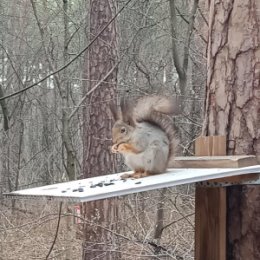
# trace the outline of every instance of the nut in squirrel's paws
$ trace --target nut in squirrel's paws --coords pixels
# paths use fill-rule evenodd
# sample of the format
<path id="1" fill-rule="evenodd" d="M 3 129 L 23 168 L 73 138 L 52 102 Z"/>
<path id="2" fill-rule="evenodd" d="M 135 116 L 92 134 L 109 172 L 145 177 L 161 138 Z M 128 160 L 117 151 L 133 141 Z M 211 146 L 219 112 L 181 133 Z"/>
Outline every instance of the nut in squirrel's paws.
<path id="1" fill-rule="evenodd" d="M 127 152 L 129 149 L 127 144 L 126 143 L 122 143 L 118 145 L 118 152 L 120 153 Z"/>
<path id="2" fill-rule="evenodd" d="M 111 148 L 112 153 L 122 153 L 131 151 L 128 146 L 129 146 L 129 145 L 125 143 L 122 143 L 118 144 L 114 144 Z"/>
<path id="3" fill-rule="evenodd" d="M 118 144 L 114 144 L 111 148 L 111 152 L 114 153 L 118 153 Z"/>

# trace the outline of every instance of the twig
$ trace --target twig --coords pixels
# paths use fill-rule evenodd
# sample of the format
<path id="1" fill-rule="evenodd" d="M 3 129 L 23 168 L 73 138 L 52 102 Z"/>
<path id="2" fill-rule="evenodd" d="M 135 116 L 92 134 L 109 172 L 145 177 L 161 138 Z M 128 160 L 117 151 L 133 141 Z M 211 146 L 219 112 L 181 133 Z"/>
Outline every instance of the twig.
<path id="1" fill-rule="evenodd" d="M 88 96 L 102 84 L 100 83 L 103 83 L 109 76 L 119 64 L 121 61 L 121 60 L 117 62 L 108 72 L 95 86 L 91 88 L 92 89 L 88 91 L 80 101 L 75 108 L 71 113 L 69 116 L 69 121 L 77 111 L 78 110 L 80 106 L 87 97 Z"/>
<path id="2" fill-rule="evenodd" d="M 170 7 L 170 17 L 171 29 L 172 47 L 173 61 L 177 72 L 180 79 L 184 77 L 184 72 L 182 67 L 181 60 L 179 53 L 177 49 L 176 40 L 175 41 L 176 35 L 177 18 L 175 10 L 175 0 L 171 0 L 169 1 Z"/>
<path id="3" fill-rule="evenodd" d="M 0 106 L 2 107 L 2 111 L 4 119 L 3 126 L 4 126 L 4 130 L 7 131 L 9 128 L 9 114 L 7 106 L 5 100 L 0 100 Z M 0 85 L 0 97 L 3 97 L 4 95 L 3 87 L 1 83 Z"/>
<path id="4" fill-rule="evenodd" d="M 163 230 L 176 223 L 184 219 L 186 219 L 186 218 L 191 216 L 195 214 L 194 213 L 190 213 L 192 214 L 189 214 L 178 219 L 164 226 L 162 229 Z"/>
<path id="5" fill-rule="evenodd" d="M 207 44 L 207 40 L 205 39 L 201 33 L 199 33 L 199 30 L 194 26 L 196 25 L 193 25 L 193 29 L 198 33 L 198 35 L 202 40 L 205 44 Z M 185 17 L 176 6 L 176 9 L 178 13 L 179 16 L 188 24 L 189 24 L 189 22 Z"/>
<path id="6" fill-rule="evenodd" d="M 58 221 L 56 229 L 56 231 L 54 239 L 49 251 L 46 257 L 46 260 L 47 260 L 51 253 L 55 244 L 56 240 L 58 236 L 59 226 L 60 226 L 61 214 L 62 206 L 62 202 L 60 202 L 59 210 Z"/>
<path id="7" fill-rule="evenodd" d="M 76 60 L 88 49 L 92 46 L 92 45 L 99 37 L 108 27 L 117 17 L 125 8 L 132 0 L 128 0 L 124 6 L 115 14 L 115 16 L 110 19 L 110 20 L 100 31 L 85 48 L 84 48 L 73 58 L 67 63 L 55 71 L 42 78 L 42 79 L 35 83 L 23 89 L 13 93 L 0 98 L 0 101 L 17 95 L 22 93 L 44 81 L 54 75 L 60 72 L 66 68 L 70 65 Z"/>
<path id="8" fill-rule="evenodd" d="M 2 49 L 3 49 L 8 59 L 15 74 L 20 84 L 24 87 L 24 84 L 20 76 L 19 75 L 18 71 L 17 71 L 11 58 L 8 52 L 0 42 L 0 45 Z"/>
<path id="9" fill-rule="evenodd" d="M 191 41 L 192 31 L 194 27 L 195 18 L 199 0 L 194 0 L 194 1 L 191 12 L 189 21 L 188 26 L 186 37 L 186 42 L 184 46 L 183 68 L 182 68 L 185 74 L 187 73 L 189 57 L 189 50 Z"/>
<path id="10" fill-rule="evenodd" d="M 198 10 L 205 23 L 207 26 L 208 28 L 209 25 L 207 20 L 205 16 L 202 12 L 201 8 L 199 6 Z"/>

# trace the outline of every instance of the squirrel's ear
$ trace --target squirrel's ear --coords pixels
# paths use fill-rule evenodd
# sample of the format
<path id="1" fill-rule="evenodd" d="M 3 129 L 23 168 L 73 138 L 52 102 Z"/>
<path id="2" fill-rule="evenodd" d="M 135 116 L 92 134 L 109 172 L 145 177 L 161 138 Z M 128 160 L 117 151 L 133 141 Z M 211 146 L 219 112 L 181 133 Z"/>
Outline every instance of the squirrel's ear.
<path id="1" fill-rule="evenodd" d="M 123 98 L 120 101 L 120 105 L 122 120 L 127 124 L 132 126 L 136 126 L 135 125 L 133 118 L 133 111 L 134 105 L 132 101 L 131 100 L 127 100 Z"/>
<path id="2" fill-rule="evenodd" d="M 118 110 L 116 104 L 115 105 L 112 101 L 109 105 L 109 108 L 113 119 L 116 121 L 119 119 L 119 115 Z"/>

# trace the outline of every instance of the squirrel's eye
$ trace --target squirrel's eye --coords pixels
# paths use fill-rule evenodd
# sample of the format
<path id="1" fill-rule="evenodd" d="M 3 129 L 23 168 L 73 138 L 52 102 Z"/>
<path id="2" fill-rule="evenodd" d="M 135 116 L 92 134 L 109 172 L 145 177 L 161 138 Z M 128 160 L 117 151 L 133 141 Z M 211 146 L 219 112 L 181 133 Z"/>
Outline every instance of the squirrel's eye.
<path id="1" fill-rule="evenodd" d="M 121 133 L 125 133 L 126 131 L 127 130 L 123 127 L 122 129 L 121 127 Z"/>

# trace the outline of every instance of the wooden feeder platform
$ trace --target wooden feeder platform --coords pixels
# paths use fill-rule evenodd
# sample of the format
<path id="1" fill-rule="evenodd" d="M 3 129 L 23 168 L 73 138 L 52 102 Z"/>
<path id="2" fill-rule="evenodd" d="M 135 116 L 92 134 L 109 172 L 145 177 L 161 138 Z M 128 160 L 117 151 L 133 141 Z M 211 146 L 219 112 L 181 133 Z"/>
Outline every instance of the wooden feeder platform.
<path id="1" fill-rule="evenodd" d="M 196 157 L 189 158 L 185 157 L 176 158 L 176 164 L 184 168 L 174 168 L 168 169 L 166 173 L 161 174 L 138 179 L 133 179 L 121 180 L 120 175 L 125 173 L 121 173 L 101 176 L 55 184 L 28 189 L 20 190 L 5 194 L 6 197 L 16 199 L 22 198 L 25 199 L 37 199 L 43 198 L 74 203 L 92 201 L 136 193 L 146 191 L 186 184 L 200 183 L 200 186 L 210 186 L 210 182 L 217 186 L 222 186 L 222 182 L 227 185 L 232 180 L 237 182 L 242 181 L 258 181 L 258 173 L 260 173 L 260 165 L 251 166 L 240 168 L 234 168 L 228 167 L 230 161 L 230 165 L 237 164 L 238 161 L 248 159 L 250 162 L 254 157 L 250 156 L 246 157 L 242 156 L 230 157 L 220 157 L 208 158 Z M 197 164 L 197 160 L 209 167 L 211 162 L 215 166 L 217 161 L 225 162 L 226 168 L 196 168 Z M 186 162 L 190 166 L 186 169 Z"/>
<path id="2" fill-rule="evenodd" d="M 195 150 L 196 156 L 192 157 L 177 157 L 175 160 L 175 168 L 168 169 L 166 173 L 147 177 L 139 179 L 129 179 L 125 181 L 120 179 L 121 173 L 56 184 L 29 189 L 16 191 L 6 194 L 6 197 L 13 199 L 23 198 L 49 199 L 53 199 L 61 201 L 69 201 L 73 203 L 83 202 L 120 196 L 140 192 L 186 184 L 197 183 L 195 195 L 195 260 L 226 260 L 227 250 L 226 246 L 227 228 L 227 197 L 226 186 L 234 185 L 253 184 L 260 184 L 259 180 L 260 168 L 256 157 L 251 155 L 231 156 L 225 156 L 226 145 L 226 141 L 225 137 L 219 136 L 215 137 L 201 137 L 196 140 L 195 145 Z"/>

